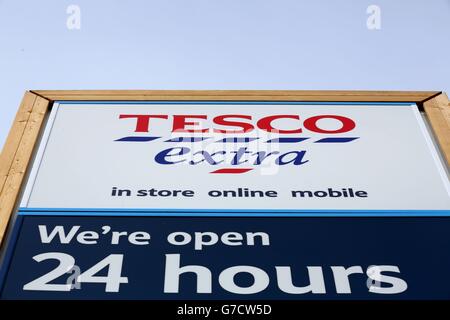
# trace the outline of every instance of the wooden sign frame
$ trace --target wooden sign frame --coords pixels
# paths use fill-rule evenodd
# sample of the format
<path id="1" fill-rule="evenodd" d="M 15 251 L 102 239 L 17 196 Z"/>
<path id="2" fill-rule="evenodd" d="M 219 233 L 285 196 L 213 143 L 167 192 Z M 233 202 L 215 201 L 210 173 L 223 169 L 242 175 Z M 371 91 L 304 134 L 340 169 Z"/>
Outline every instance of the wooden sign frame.
<path id="1" fill-rule="evenodd" d="M 424 110 L 438 142 L 443 156 L 450 166 L 450 101 L 445 93 L 438 91 L 299 91 L 278 91 L 236 90 L 227 91 L 221 90 L 208 91 L 136 90 L 103 90 L 99 91 L 83 90 L 35 90 L 26 92 L 24 96 L 0 156 L 0 246 L 5 235 L 9 221 L 16 209 L 18 201 L 30 163 L 36 148 L 44 121 L 52 106 L 54 101 L 166 101 L 256 101 L 347 102 L 409 102 L 418 104 L 419 108 Z"/>

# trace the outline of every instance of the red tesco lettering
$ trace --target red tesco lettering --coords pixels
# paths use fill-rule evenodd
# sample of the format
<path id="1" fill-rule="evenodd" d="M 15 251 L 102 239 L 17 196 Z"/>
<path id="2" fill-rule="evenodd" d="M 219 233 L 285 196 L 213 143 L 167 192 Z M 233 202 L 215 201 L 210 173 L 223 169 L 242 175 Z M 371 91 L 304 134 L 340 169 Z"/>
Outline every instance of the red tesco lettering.
<path id="1" fill-rule="evenodd" d="M 210 132 L 226 134 L 231 134 L 248 133 L 252 131 L 256 128 L 270 133 L 289 134 L 295 134 L 302 133 L 304 129 L 312 132 L 324 134 L 339 134 L 348 132 L 354 129 L 356 125 L 354 121 L 348 117 L 337 115 L 318 115 L 307 118 L 302 122 L 300 115 L 269 115 L 256 120 L 256 125 L 253 124 L 254 119 L 251 115 L 229 114 L 216 116 L 212 120 L 212 127 L 208 122 L 208 115 L 172 115 L 172 132 L 199 133 L 205 133 Z M 118 119 L 134 119 L 134 132 L 149 132 L 155 124 L 150 122 L 150 118 L 155 121 L 169 120 L 169 115 L 126 114 L 121 114 Z M 337 129 L 327 129 L 320 126 L 320 120 L 329 119 L 336 121 L 339 124 Z M 287 120 L 291 123 L 290 127 L 295 129 L 288 129 L 276 124 L 278 120 Z"/>

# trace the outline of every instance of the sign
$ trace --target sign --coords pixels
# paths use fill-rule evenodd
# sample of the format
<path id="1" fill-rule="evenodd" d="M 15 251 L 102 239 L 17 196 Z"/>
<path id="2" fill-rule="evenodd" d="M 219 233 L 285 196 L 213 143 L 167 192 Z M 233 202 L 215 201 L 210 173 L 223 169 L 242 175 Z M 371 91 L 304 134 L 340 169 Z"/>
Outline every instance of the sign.
<path id="1" fill-rule="evenodd" d="M 0 299 L 136 299 L 159 300 L 246 300 L 449 299 L 450 239 L 450 187 L 448 169 L 424 119 L 416 104 L 401 102 L 379 102 L 144 101 L 65 101 L 54 102 L 39 140 L 4 251 L 0 276 Z"/>

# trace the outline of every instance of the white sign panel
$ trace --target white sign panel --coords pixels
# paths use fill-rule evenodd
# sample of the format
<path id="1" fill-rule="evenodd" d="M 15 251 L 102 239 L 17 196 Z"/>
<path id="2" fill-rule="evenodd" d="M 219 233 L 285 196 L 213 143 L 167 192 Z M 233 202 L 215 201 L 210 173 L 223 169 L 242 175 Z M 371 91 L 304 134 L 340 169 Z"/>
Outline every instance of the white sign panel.
<path id="1" fill-rule="evenodd" d="M 63 102 L 53 108 L 40 144 L 21 204 L 22 208 L 130 209 L 209 210 L 237 212 L 299 210 L 314 212 L 347 210 L 351 212 L 365 211 L 438 210 L 448 212 L 450 208 L 449 181 L 445 166 L 441 162 L 416 105 L 405 104 L 295 103 L 141 102 Z"/>

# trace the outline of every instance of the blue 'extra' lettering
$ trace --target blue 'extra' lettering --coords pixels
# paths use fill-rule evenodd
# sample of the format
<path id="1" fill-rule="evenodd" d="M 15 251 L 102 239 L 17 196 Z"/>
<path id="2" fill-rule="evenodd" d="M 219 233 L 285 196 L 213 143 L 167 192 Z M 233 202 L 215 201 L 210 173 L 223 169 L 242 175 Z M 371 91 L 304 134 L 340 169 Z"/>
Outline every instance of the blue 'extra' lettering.
<path id="1" fill-rule="evenodd" d="M 230 165 L 237 166 L 246 163 L 246 164 L 255 166 L 263 164 L 265 162 L 271 162 L 279 166 L 291 164 L 298 166 L 306 163 L 310 160 L 305 160 L 306 151 L 292 151 L 282 154 L 276 151 L 268 153 L 261 151 L 257 152 L 249 151 L 247 147 L 240 148 L 236 151 L 232 151 L 228 152 L 224 151 L 218 151 L 211 153 L 204 150 L 191 153 L 191 149 L 186 147 L 174 147 L 163 150 L 155 156 L 155 161 L 160 164 L 167 165 L 186 162 L 190 165 L 196 165 L 202 163 L 206 163 L 210 165 L 217 165 L 226 162 Z"/>

